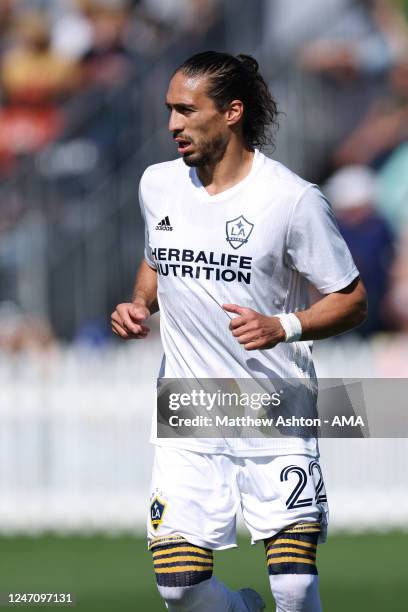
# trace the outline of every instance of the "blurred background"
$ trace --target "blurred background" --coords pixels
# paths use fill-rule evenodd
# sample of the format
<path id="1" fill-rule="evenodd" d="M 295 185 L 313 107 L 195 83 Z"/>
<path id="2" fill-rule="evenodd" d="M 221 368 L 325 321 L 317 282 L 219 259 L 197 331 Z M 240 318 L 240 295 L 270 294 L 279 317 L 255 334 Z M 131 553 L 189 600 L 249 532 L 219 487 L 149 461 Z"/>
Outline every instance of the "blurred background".
<path id="1" fill-rule="evenodd" d="M 275 147 L 265 152 L 307 179 L 320 185 L 332 203 L 341 228 L 369 293 L 370 318 L 356 332 L 315 344 L 317 372 L 321 377 L 408 377 L 408 0 L 175 0 L 0 0 L 0 534 L 0 590 L 70 590 L 77 593 L 78 607 L 85 610 L 161 610 L 143 534 L 149 487 L 152 451 L 147 442 L 161 352 L 157 315 L 152 320 L 152 335 L 142 343 L 122 344 L 111 336 L 108 319 L 116 304 L 130 298 L 134 275 L 143 253 L 143 228 L 137 201 L 138 181 L 146 165 L 177 157 L 167 130 L 164 97 L 173 68 L 194 53 L 209 49 L 255 55 L 281 111 Z M 332 512 L 332 537 L 322 549 L 320 566 L 325 609 L 332 611 L 405 610 L 408 594 L 405 577 L 408 515 L 407 440 L 371 440 L 321 440 L 322 460 Z M 244 586 L 242 577 L 269 597 L 262 550 L 248 548 L 246 535 L 240 548 L 218 557 L 219 572 L 237 588 Z"/>

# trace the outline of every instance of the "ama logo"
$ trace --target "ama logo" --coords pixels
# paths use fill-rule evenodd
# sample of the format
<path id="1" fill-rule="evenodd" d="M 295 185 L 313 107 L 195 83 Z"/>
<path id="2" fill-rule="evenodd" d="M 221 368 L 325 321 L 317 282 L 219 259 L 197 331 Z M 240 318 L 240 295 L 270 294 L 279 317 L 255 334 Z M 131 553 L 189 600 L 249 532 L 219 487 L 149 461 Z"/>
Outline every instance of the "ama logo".
<path id="1" fill-rule="evenodd" d="M 240 248 L 243 244 L 247 243 L 250 236 L 252 232 L 254 225 L 247 220 L 245 218 L 242 214 L 240 216 L 232 220 L 226 222 L 226 239 L 233 248 L 236 249 Z"/>

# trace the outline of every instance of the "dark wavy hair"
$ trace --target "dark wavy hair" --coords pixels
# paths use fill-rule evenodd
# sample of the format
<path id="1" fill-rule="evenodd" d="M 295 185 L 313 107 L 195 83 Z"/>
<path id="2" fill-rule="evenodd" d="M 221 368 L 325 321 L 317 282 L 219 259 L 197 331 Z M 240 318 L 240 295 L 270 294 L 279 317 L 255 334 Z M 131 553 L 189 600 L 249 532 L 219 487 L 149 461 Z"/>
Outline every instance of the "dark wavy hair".
<path id="1" fill-rule="evenodd" d="M 214 102 L 219 111 L 226 110 L 230 102 L 237 99 L 242 101 L 244 106 L 243 133 L 247 146 L 251 147 L 273 144 L 272 132 L 267 126 L 277 126 L 278 109 L 265 81 L 259 71 L 258 62 L 251 56 L 242 54 L 235 56 L 226 53 L 207 51 L 193 56 L 188 59 L 176 69 L 174 73 L 181 72 L 189 77 L 207 76 L 208 80 L 207 94 Z"/>

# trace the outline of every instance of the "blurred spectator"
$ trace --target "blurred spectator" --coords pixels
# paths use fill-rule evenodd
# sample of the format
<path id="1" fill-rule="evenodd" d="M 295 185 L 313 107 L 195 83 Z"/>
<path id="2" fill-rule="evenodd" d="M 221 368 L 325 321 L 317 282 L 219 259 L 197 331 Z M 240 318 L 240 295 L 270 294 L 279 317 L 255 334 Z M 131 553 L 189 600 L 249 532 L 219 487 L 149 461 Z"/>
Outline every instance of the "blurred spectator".
<path id="1" fill-rule="evenodd" d="M 408 17 L 408 13 L 404 8 L 404 4 L 408 10 L 408 4 L 407 0 L 373 0 L 374 7 L 374 13 L 377 24 L 386 37 L 389 45 L 393 51 L 395 58 L 400 58 L 404 56 L 408 49 L 407 27 Z"/>
<path id="2" fill-rule="evenodd" d="M 5 54 L 2 64 L 2 82 L 8 102 L 13 104 L 24 103 L 33 105 L 53 103 L 57 99 L 67 93 L 71 92 L 78 84 L 78 71 L 74 63 L 60 56 L 51 49 L 49 29 L 46 15 L 39 13 L 25 13 L 17 21 L 15 31 L 16 39 L 14 47 Z"/>
<path id="3" fill-rule="evenodd" d="M 380 0 L 356 0 L 346 1 L 336 0 L 336 8 L 333 12 L 332 4 L 319 0 L 312 0 L 315 10 L 313 14 L 314 22 L 307 41 L 302 44 L 297 52 L 298 65 L 302 70 L 305 90 L 317 91 L 315 104 L 306 97 L 306 102 L 315 107 L 320 107 L 317 115 L 308 106 L 305 110 L 307 121 L 305 128 L 307 133 L 318 129 L 325 144 L 323 155 L 316 163 L 321 165 L 313 176 L 313 180 L 323 180 L 335 167 L 364 162 L 346 158 L 337 159 L 337 150 L 365 119 L 374 102 L 385 96 L 388 86 L 388 75 L 395 63 L 400 45 L 393 36 L 394 29 L 389 27 L 385 28 L 378 16 L 377 6 Z M 336 151 L 336 164 L 331 157 L 332 151 Z M 319 13 L 319 20 L 314 19 Z"/>
<path id="4" fill-rule="evenodd" d="M 397 255 L 396 259 L 391 271 L 391 285 L 387 302 L 387 314 L 394 327 L 408 332 L 408 226 L 405 227 L 401 234 L 398 246 Z"/>
<path id="5" fill-rule="evenodd" d="M 13 12 L 15 0 L 1 0 L 0 5 L 0 54 L 6 49 L 9 44 L 10 31 L 12 22 Z"/>
<path id="6" fill-rule="evenodd" d="M 125 33 L 129 20 L 129 12 L 125 9 L 120 7 L 100 6 L 96 3 L 91 3 L 88 9 L 88 14 L 90 22 L 92 35 L 91 48 L 82 56 L 82 65 L 84 69 L 85 82 L 92 85 L 113 86 L 127 80 L 132 75 L 133 61 L 131 53 L 125 42 Z"/>
<path id="7" fill-rule="evenodd" d="M 363 335 L 386 329 L 387 325 L 383 310 L 383 304 L 387 291 L 393 256 L 393 247 L 394 237 L 386 221 L 375 209 L 376 195 L 376 185 L 375 174 L 368 168 L 361 166 L 350 166 L 342 169 L 332 176 L 327 183 L 325 190 L 332 204 L 338 220 L 340 230 L 347 243 L 367 289 L 369 304 L 368 320 L 356 330 Z"/>
<path id="8" fill-rule="evenodd" d="M 156 57 L 162 59 L 166 48 L 172 42 L 172 31 L 170 25 L 162 20 L 157 18 L 143 6 L 140 6 L 134 11 L 133 18 L 128 25 L 125 34 L 126 43 L 128 48 L 143 58 Z"/>
<path id="9" fill-rule="evenodd" d="M 158 20 L 171 24 L 171 27 L 179 33 L 201 34 L 206 32 L 214 22 L 218 15 L 218 8 L 219 0 L 143 0 L 148 11 Z"/>
<path id="10" fill-rule="evenodd" d="M 385 6 L 382 0 L 360 0 L 349 3 L 343 14 L 328 28 L 324 28 L 316 38 L 303 47 L 300 57 L 301 64 L 309 71 L 321 73 L 340 81 L 345 81 L 356 78 L 360 75 L 374 75 L 386 72 L 393 64 L 396 49 L 399 45 L 394 38 L 394 28 L 384 28 L 385 14 Z M 382 21 L 379 17 L 380 8 Z"/>
<path id="11" fill-rule="evenodd" d="M 375 167 L 380 167 L 390 153 L 401 143 L 408 139 L 408 55 L 394 67 L 390 74 L 390 93 L 374 103 L 362 121 L 334 153 L 334 162 L 337 166 L 351 163 L 364 164 L 369 164 Z"/>
<path id="12" fill-rule="evenodd" d="M 389 157 L 380 170 L 378 174 L 378 208 L 398 234 L 403 228 L 408 226 L 408 141 L 398 147 Z"/>
<path id="13" fill-rule="evenodd" d="M 85 347 L 94 348 L 98 349 L 104 346 L 104 345 L 112 343 L 112 333 L 107 321 L 107 319 L 97 319 L 86 321 L 80 324 L 76 334 L 73 340 L 75 344 Z"/>
<path id="14" fill-rule="evenodd" d="M 367 113 L 353 131 L 340 146 L 334 154 L 334 163 L 338 166 L 349 164 L 369 164 L 375 167 L 380 166 L 389 153 L 400 143 L 408 138 L 408 28 L 402 14 L 396 10 L 395 3 L 383 0 L 375 0 L 375 12 L 376 22 L 390 49 L 393 60 L 389 66 L 388 89 L 384 94 L 374 101 Z"/>
<path id="15" fill-rule="evenodd" d="M 41 13 L 25 13 L 16 21 L 15 34 L 15 44 L 4 55 L 1 67 L 1 77 L 5 98 L 5 106 L 0 112 L 0 162 L 5 166 L 11 163 L 16 155 L 33 153 L 58 135 L 62 121 L 56 105 L 59 100 L 74 90 L 79 83 L 78 69 L 73 62 L 56 54 L 51 48 L 48 25 L 45 15 Z"/>
<path id="16" fill-rule="evenodd" d="M 47 322 L 39 318 L 32 315 L 25 315 L 17 305 L 12 302 L 6 301 L 0 303 L 0 350 L 6 351 L 12 353 L 16 353 L 27 350 L 33 350 L 44 351 L 53 347 L 55 343 L 55 339 L 52 330 Z"/>
<path id="17" fill-rule="evenodd" d="M 54 50 L 60 55 L 76 60 L 85 54 L 90 49 L 92 42 L 92 28 L 88 17 L 88 13 L 90 9 L 90 4 L 89 0 L 72 0 L 70 10 L 63 12 L 55 22 L 52 31 L 52 45 Z"/>

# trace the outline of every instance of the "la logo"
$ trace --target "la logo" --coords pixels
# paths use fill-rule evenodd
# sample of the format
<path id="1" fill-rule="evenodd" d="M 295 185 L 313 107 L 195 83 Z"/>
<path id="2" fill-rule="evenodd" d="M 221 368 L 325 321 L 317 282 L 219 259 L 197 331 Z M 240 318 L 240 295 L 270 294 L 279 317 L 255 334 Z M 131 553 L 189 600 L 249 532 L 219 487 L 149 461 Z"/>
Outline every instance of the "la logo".
<path id="1" fill-rule="evenodd" d="M 167 505 L 156 496 L 151 502 L 150 511 L 150 516 L 151 524 L 154 530 L 156 531 L 161 524 L 163 520 L 163 518 Z"/>
<path id="2" fill-rule="evenodd" d="M 240 248 L 242 245 L 248 242 L 248 239 L 252 232 L 254 225 L 246 219 L 241 214 L 240 216 L 232 220 L 226 222 L 226 239 L 233 248 L 236 249 Z"/>

